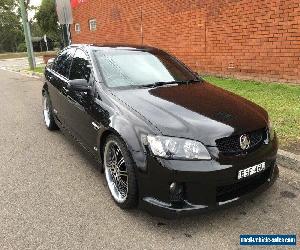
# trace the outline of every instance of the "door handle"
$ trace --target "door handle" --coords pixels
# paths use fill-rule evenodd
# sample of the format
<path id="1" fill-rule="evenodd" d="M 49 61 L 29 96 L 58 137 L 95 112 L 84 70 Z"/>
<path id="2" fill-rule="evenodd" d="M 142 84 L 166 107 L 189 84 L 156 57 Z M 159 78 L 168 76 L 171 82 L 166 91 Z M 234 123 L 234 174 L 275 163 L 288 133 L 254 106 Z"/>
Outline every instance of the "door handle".
<path id="1" fill-rule="evenodd" d="M 92 126 L 93 126 L 95 130 L 99 130 L 100 128 L 100 127 L 96 122 L 92 122 Z"/>

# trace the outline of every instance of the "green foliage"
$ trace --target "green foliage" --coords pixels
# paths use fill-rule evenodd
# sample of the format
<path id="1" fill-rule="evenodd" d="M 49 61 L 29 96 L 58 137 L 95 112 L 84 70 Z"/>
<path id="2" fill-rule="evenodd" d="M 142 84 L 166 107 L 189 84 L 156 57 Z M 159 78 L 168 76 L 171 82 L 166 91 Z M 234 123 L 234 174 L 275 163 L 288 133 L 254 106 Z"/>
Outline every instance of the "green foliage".
<path id="1" fill-rule="evenodd" d="M 19 16 L 17 14 L 18 12 L 16 11 L 17 7 L 17 1 L 15 0 L 1 0 L 0 3 L 0 51 L 10 52 L 14 52 L 17 50 L 19 43 L 21 43 L 24 39 L 22 28 Z"/>
<path id="2" fill-rule="evenodd" d="M 14 0 L 1 0 L 0 3 L 0 10 L 9 11 L 7 10 L 12 10 L 12 7 L 13 9 L 16 5 L 16 1 Z"/>
<path id="3" fill-rule="evenodd" d="M 31 33 L 32 37 L 41 37 L 45 34 L 41 29 L 37 22 L 31 22 Z"/>
<path id="4" fill-rule="evenodd" d="M 60 27 L 58 23 L 58 19 L 57 15 L 56 10 L 55 0 L 42 0 L 41 6 L 39 7 L 37 12 L 35 16 L 37 23 L 40 28 L 42 32 L 54 40 L 59 41 L 61 37 L 60 34 Z"/>
<path id="5" fill-rule="evenodd" d="M 45 69 L 45 65 L 39 65 L 33 70 L 32 71 L 36 73 L 43 74 Z"/>
<path id="6" fill-rule="evenodd" d="M 27 51 L 26 43 L 24 42 L 25 43 L 20 43 L 17 47 L 17 51 L 19 52 L 23 52 Z"/>
<path id="7" fill-rule="evenodd" d="M 54 48 L 56 49 L 60 49 L 61 45 L 60 42 L 54 42 Z"/>

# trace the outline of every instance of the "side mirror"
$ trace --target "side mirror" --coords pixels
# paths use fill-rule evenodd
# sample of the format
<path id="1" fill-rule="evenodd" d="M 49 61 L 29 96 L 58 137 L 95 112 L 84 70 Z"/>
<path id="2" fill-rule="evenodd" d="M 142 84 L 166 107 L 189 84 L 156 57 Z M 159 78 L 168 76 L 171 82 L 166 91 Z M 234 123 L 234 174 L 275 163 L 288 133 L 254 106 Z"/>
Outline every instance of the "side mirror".
<path id="1" fill-rule="evenodd" d="M 70 80 L 68 83 L 68 88 L 71 90 L 79 91 L 83 92 L 91 90 L 90 89 L 90 87 L 87 80 L 85 79 L 73 79 L 75 80 Z"/>

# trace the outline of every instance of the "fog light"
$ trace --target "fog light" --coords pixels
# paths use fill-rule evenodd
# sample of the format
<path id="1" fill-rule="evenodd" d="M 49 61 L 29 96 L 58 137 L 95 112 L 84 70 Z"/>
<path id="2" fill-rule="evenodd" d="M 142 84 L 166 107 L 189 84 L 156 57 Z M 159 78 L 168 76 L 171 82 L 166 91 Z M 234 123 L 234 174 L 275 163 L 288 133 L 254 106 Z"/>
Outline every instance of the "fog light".
<path id="1" fill-rule="evenodd" d="M 170 184 L 170 201 L 173 203 L 179 202 L 183 201 L 183 186 L 184 185 L 174 182 Z"/>

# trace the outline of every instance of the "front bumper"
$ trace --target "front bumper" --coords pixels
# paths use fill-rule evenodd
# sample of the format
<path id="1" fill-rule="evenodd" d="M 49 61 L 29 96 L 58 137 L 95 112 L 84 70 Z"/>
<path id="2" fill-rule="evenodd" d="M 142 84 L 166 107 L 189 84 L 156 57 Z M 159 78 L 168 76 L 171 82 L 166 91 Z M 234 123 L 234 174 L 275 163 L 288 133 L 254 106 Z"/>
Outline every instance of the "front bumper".
<path id="1" fill-rule="evenodd" d="M 277 142 L 275 139 L 271 144 L 263 146 L 254 152 L 244 156 L 234 157 L 223 157 L 219 155 L 210 161 L 182 161 L 157 159 L 149 154 L 147 163 L 148 167 L 146 172 L 140 172 L 138 177 L 139 183 L 140 207 L 154 215 L 166 217 L 173 216 L 199 213 L 228 206 L 238 202 L 242 201 L 262 192 L 271 186 L 280 174 L 276 164 Z M 266 162 L 266 169 L 262 172 L 241 180 L 237 179 L 238 171 L 262 162 Z M 179 183 L 183 188 L 180 201 L 173 202 L 170 187 L 170 183 Z"/>

